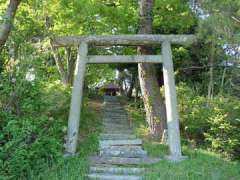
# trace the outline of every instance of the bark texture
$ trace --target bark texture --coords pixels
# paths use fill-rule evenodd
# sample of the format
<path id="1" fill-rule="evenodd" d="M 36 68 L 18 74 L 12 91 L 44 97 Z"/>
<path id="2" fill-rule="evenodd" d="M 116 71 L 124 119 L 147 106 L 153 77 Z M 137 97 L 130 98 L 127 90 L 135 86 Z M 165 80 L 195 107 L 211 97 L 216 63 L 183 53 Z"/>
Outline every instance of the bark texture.
<path id="1" fill-rule="evenodd" d="M 167 127 L 166 122 L 166 111 L 165 107 L 164 100 L 160 93 L 160 90 L 156 76 L 155 68 L 152 64 L 140 63 L 138 65 L 138 69 L 140 85 L 143 99 L 146 113 L 146 119 L 148 123 L 150 131 L 150 136 L 157 138 L 161 138 L 164 131 Z M 140 25 L 139 34 L 151 34 L 152 30 L 153 12 L 154 0 L 139 0 L 140 10 Z M 140 54 L 152 54 L 152 49 L 142 46 L 138 48 Z"/>
<path id="2" fill-rule="evenodd" d="M 4 45 L 7 40 L 9 35 L 12 28 L 13 21 L 18 7 L 21 1 L 22 0 L 10 0 L 10 2 L 5 13 L 3 22 L 0 27 L 0 53 Z"/>

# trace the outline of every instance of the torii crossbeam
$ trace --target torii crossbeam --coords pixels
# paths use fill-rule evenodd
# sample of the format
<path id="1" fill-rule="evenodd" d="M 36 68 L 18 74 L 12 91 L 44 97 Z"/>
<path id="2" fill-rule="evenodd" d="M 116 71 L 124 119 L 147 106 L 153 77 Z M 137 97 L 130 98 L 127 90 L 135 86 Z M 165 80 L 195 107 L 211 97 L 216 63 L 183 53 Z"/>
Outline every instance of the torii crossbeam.
<path id="1" fill-rule="evenodd" d="M 120 35 L 98 36 L 75 36 L 57 37 L 53 39 L 51 43 L 56 47 L 71 46 L 78 46 L 78 53 L 74 76 L 74 80 L 72 92 L 71 104 L 68 123 L 68 132 L 65 153 L 72 155 L 76 153 L 78 139 L 80 116 L 82 100 L 84 80 L 85 68 L 87 63 L 163 63 L 163 70 L 166 106 L 168 134 L 168 141 L 170 153 L 169 158 L 172 160 L 177 161 L 183 159 L 180 140 L 179 117 L 177 109 L 177 103 L 175 82 L 171 48 L 171 44 L 181 44 L 183 45 L 193 43 L 197 38 L 193 35 L 147 35 L 143 34 L 141 35 Z M 124 56 L 88 56 L 88 45 L 103 46 L 113 46 L 117 45 L 130 46 L 157 45 L 161 46 L 161 55 L 146 55 Z"/>

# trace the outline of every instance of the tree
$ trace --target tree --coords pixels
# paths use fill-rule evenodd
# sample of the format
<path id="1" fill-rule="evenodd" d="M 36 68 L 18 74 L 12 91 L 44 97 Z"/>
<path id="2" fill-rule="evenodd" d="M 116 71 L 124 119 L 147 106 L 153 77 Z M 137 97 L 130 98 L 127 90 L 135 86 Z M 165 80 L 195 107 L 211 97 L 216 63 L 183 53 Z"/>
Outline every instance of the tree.
<path id="1" fill-rule="evenodd" d="M 9 35 L 12 28 L 12 24 L 18 7 L 21 1 L 22 0 L 10 0 L 9 4 L 5 13 L 3 21 L 0 27 L 0 53 L 4 45 L 7 40 Z"/>
<path id="2" fill-rule="evenodd" d="M 204 0 L 199 2 L 199 7 L 195 10 L 201 9 L 202 13 L 200 17 L 198 32 L 200 37 L 204 40 L 206 44 L 209 48 L 208 55 L 209 77 L 208 92 L 208 99 L 212 99 L 214 94 L 217 94 L 217 89 L 220 88 L 221 93 L 223 88 L 226 72 L 226 64 L 222 72 L 217 72 L 216 67 L 218 63 L 223 65 L 227 58 L 223 58 L 219 59 L 217 57 L 219 50 L 223 50 L 219 52 L 226 55 L 229 55 L 230 63 L 237 64 L 240 62 L 233 62 L 233 58 L 231 54 L 235 53 L 239 50 L 235 50 L 234 47 L 239 47 L 240 38 L 239 33 L 240 35 L 240 12 L 239 10 L 240 6 L 240 2 L 237 0 L 227 0 L 223 1 L 209 0 Z M 231 48 L 230 53 L 225 49 L 225 51 L 223 47 Z M 221 77 L 218 84 L 216 81 L 218 77 Z"/>
<path id="3" fill-rule="evenodd" d="M 150 135 L 153 137 L 161 137 L 163 133 L 164 129 L 166 129 L 166 113 L 164 101 L 163 97 L 160 94 L 160 90 L 156 76 L 155 68 L 152 64 L 138 63 L 138 69 L 140 85 L 143 99 L 146 113 L 146 116 L 150 131 Z M 139 0 L 140 10 L 140 25 L 139 34 L 152 34 L 153 12 L 154 0 Z M 148 47 L 139 47 L 139 53 L 144 54 L 152 54 L 152 49 Z"/>

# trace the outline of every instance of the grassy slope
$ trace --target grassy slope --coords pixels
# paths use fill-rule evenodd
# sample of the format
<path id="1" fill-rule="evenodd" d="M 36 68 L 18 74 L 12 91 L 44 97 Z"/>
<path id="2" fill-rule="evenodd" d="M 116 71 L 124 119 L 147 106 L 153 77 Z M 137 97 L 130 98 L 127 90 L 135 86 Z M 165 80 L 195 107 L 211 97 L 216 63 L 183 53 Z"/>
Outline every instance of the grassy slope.
<path id="1" fill-rule="evenodd" d="M 146 180 L 187 180 L 236 180 L 240 179 L 240 167 L 239 163 L 230 161 L 223 159 L 218 155 L 201 149 L 192 149 L 189 147 L 183 147 L 183 153 L 188 156 L 188 160 L 178 163 L 171 163 L 165 160 L 160 161 L 158 164 L 147 166 Z M 88 164 L 87 157 L 96 153 L 98 148 L 98 137 L 101 127 L 101 116 L 100 103 L 91 100 L 88 106 L 84 111 L 81 123 L 79 152 L 77 156 L 73 158 L 64 160 L 52 168 L 47 170 L 45 173 L 34 179 L 63 180 L 84 180 L 84 177 L 88 169 Z M 137 135 L 144 139 L 144 147 L 150 156 L 163 157 L 168 153 L 167 147 L 156 142 L 149 140 L 146 135 L 147 131 L 146 125 L 144 121 L 144 114 L 133 107 L 128 106 L 127 109 L 129 111 L 131 123 Z"/>
<path id="2" fill-rule="evenodd" d="M 204 150 L 198 149 L 193 149 L 190 147 L 183 146 L 183 154 L 188 156 L 188 160 L 183 161 L 179 163 L 171 163 L 165 160 L 160 161 L 158 164 L 147 166 L 146 180 L 150 180 L 184 180 L 236 180 L 240 179 L 240 164 L 237 162 L 232 162 L 228 160 L 221 158 L 220 155 Z M 152 141 L 147 138 L 147 130 L 146 125 L 144 121 L 144 114 L 140 111 L 136 110 L 133 106 L 127 106 L 126 108 L 130 115 L 131 123 L 137 135 L 144 139 L 144 147 L 147 151 L 149 155 L 157 157 L 163 157 L 168 154 L 168 150 L 166 146 Z"/>
<path id="3" fill-rule="evenodd" d="M 92 99 L 89 103 L 85 104 L 85 108 L 84 108 L 80 124 L 80 142 L 77 156 L 67 159 L 63 159 L 57 164 L 52 168 L 47 170 L 42 174 L 37 177 L 31 179 L 36 179 L 59 180 L 83 180 L 85 175 L 88 170 L 88 159 L 87 161 L 88 156 L 97 153 L 98 147 L 98 136 L 100 132 L 101 128 L 101 102 Z"/>

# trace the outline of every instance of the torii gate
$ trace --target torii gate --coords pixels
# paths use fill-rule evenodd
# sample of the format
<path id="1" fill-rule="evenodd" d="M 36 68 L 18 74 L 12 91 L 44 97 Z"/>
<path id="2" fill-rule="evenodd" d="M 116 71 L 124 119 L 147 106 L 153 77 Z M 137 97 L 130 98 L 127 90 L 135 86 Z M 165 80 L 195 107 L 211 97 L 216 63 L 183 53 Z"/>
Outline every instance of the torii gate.
<path id="1" fill-rule="evenodd" d="M 83 91 L 85 69 L 86 63 L 162 63 L 164 80 L 165 96 L 167 117 L 168 137 L 168 141 L 170 153 L 169 159 L 177 161 L 183 159 L 180 141 L 179 118 L 177 107 L 176 89 L 175 84 L 173 64 L 172 57 L 171 44 L 189 44 L 195 41 L 195 35 L 143 35 L 120 35 L 98 36 L 81 36 L 59 37 L 52 40 L 52 42 L 56 47 L 67 46 L 79 46 L 77 60 L 75 69 L 70 110 L 68 124 L 68 130 L 66 148 L 65 150 L 67 154 L 74 155 L 76 151 L 78 139 L 81 108 Z M 128 56 L 124 55 L 118 56 L 88 56 L 88 46 L 89 44 L 97 46 L 112 46 L 116 45 L 131 46 L 156 45 L 161 45 L 162 55 L 142 55 Z"/>

